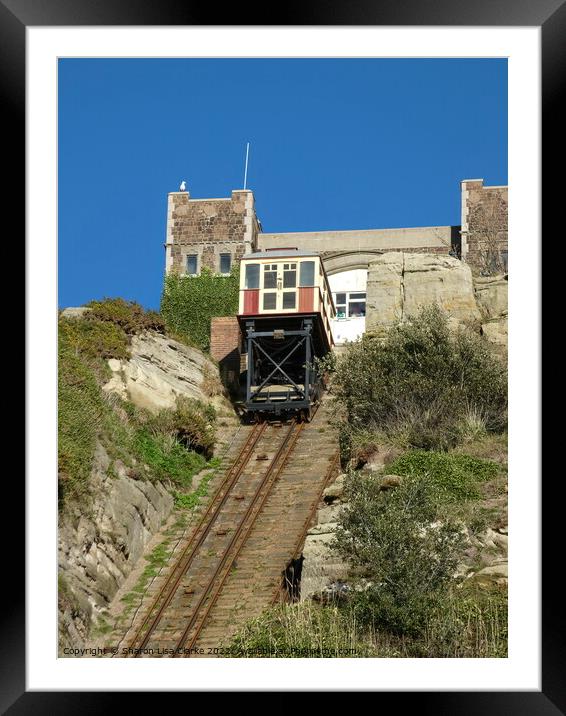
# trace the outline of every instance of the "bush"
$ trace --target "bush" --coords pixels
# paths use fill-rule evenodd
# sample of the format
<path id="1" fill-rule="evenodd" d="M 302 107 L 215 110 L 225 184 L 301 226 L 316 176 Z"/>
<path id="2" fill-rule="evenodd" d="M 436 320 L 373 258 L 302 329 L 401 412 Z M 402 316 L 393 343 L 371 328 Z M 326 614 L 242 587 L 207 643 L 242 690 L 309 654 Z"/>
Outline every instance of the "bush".
<path id="1" fill-rule="evenodd" d="M 493 354 L 485 341 L 467 329 L 450 330 L 446 314 L 435 305 L 424 309 L 408 322 L 390 329 L 384 339 L 367 335 L 349 346 L 345 355 L 338 360 L 332 391 L 346 411 L 345 443 L 349 442 L 352 431 L 371 429 L 406 447 L 445 450 L 461 442 L 463 426 L 468 423 L 470 414 L 480 416 L 486 431 L 501 431 L 506 427 L 507 385 L 505 368 Z"/>
<path id="2" fill-rule="evenodd" d="M 127 334 L 141 333 L 145 330 L 152 330 L 161 333 L 165 333 L 165 323 L 159 313 L 151 310 L 146 311 L 141 305 L 134 301 L 130 301 L 120 298 L 105 298 L 101 300 L 94 300 L 85 305 L 92 309 L 87 315 L 87 319 L 92 318 L 111 323 L 119 327 Z"/>
<path id="3" fill-rule="evenodd" d="M 104 402 L 94 373 L 82 360 L 63 332 L 59 336 L 58 387 L 58 461 L 59 483 L 59 503 L 61 507 L 69 497 L 78 497 L 84 494 L 92 466 L 97 436 L 103 425 L 105 408 Z"/>
<path id="4" fill-rule="evenodd" d="M 426 478 L 437 502 L 458 502 L 480 498 L 479 484 L 495 477 L 501 469 L 497 463 L 472 457 L 464 454 L 432 452 L 420 450 L 405 453 L 385 467 L 385 473 L 406 476 L 418 475 Z"/>
<path id="5" fill-rule="evenodd" d="M 359 568 L 363 580 L 351 599 L 351 605 L 358 618 L 363 622 L 396 634 L 417 635 L 421 633 L 440 595 L 444 593 L 455 571 L 464 541 L 460 526 L 446 517 L 439 521 L 432 484 L 423 476 L 408 477 L 394 490 L 382 490 L 382 480 L 353 473 L 346 483 L 347 504 L 341 513 L 334 546 L 343 557 Z"/>
<path id="6" fill-rule="evenodd" d="M 139 410 L 137 419 L 154 435 L 160 434 L 174 437 L 183 447 L 197 452 L 208 458 L 212 456 L 215 443 L 215 434 L 216 412 L 213 406 L 196 400 L 183 397 L 178 397 L 175 408 L 162 410 L 156 416 L 148 415 L 142 418 Z"/>
<path id="7" fill-rule="evenodd" d="M 128 339 L 124 331 L 114 324 L 100 320 L 87 314 L 87 317 L 79 319 L 73 318 L 60 318 L 58 328 L 60 337 L 65 341 L 67 346 L 86 359 L 89 363 L 93 364 L 99 359 L 115 358 L 120 359 L 129 359 Z"/>
<path id="8" fill-rule="evenodd" d="M 173 437 L 160 434 L 154 434 L 143 428 L 136 431 L 133 447 L 135 453 L 140 460 L 149 467 L 154 478 L 161 481 L 170 481 L 176 485 L 186 489 L 191 487 L 193 475 L 206 466 L 206 459 L 201 455 L 193 451 L 189 451 Z"/>
<path id="9" fill-rule="evenodd" d="M 234 265 L 230 276 L 217 275 L 206 269 L 197 277 L 188 277 L 173 275 L 166 275 L 161 303 L 161 312 L 169 331 L 182 337 L 203 350 L 208 351 L 210 347 L 210 337 L 211 319 L 215 317 L 236 315 L 238 310 L 239 290 L 239 265 Z"/>

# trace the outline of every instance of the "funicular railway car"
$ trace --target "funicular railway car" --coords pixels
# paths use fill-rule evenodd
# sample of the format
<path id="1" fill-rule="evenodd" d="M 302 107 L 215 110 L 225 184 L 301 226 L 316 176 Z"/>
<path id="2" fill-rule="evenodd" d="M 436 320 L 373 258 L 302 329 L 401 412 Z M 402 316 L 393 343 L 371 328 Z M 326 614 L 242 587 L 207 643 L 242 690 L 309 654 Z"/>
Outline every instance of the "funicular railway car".
<path id="1" fill-rule="evenodd" d="M 241 259 L 239 313 L 238 318 L 242 335 L 243 350 L 247 355 L 247 363 L 245 409 L 251 418 L 291 414 L 309 420 L 322 392 L 322 381 L 314 359 L 324 357 L 334 346 L 330 321 L 336 315 L 333 300 L 321 257 L 314 253 L 283 249 L 247 254 Z"/>

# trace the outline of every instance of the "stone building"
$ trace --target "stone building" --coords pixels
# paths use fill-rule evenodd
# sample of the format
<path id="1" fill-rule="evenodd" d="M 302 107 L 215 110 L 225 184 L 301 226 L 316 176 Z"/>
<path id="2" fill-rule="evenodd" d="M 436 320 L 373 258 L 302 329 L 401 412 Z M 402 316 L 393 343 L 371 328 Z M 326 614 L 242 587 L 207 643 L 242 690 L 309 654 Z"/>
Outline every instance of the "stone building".
<path id="1" fill-rule="evenodd" d="M 473 180 L 464 180 L 461 184 L 462 207 L 461 216 L 461 257 L 480 273 L 487 274 L 507 272 L 508 238 L 508 186 L 484 186 L 482 178 Z"/>
<path id="2" fill-rule="evenodd" d="M 246 253 L 279 249 L 295 249 L 320 253 L 323 258 L 338 314 L 333 326 L 334 339 L 338 343 L 358 338 L 366 330 L 366 308 L 368 269 L 380 256 L 393 252 L 408 254 L 426 254 L 460 258 L 475 267 L 477 273 L 493 273 L 494 268 L 506 273 L 507 259 L 507 187 L 484 186 L 482 179 L 461 181 L 461 225 L 359 230 L 274 233 L 264 233 L 255 211 L 254 197 L 251 190 L 233 190 L 230 198 L 192 199 L 187 191 L 169 193 L 168 204 L 166 254 L 166 272 L 184 275 L 198 275 L 204 267 L 221 274 L 228 274 L 235 261 Z"/>
<path id="3" fill-rule="evenodd" d="M 259 227 L 259 223 L 255 212 L 253 192 L 247 190 L 233 190 L 230 198 L 210 199 L 191 199 L 189 192 L 174 192 L 169 194 L 168 201 L 166 252 L 166 273 L 177 273 L 183 275 L 198 275 L 204 267 L 216 273 L 229 274 L 234 261 L 255 249 Z"/>

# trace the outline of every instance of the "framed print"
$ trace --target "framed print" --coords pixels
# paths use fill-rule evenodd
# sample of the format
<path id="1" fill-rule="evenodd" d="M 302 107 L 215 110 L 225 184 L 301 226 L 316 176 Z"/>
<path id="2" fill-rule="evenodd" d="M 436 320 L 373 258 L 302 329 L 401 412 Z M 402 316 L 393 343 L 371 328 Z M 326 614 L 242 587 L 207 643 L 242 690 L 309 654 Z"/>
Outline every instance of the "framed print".
<path id="1" fill-rule="evenodd" d="M 203 8 L 175 3 L 97 4 L 2 0 L 0 32 L 7 131 L 25 152 L 25 192 L 11 179 L 6 206 L 26 205 L 27 458 L 25 555 L 9 550 L 10 589 L 19 590 L 2 619 L 2 707 L 7 713 L 50 712 L 104 705 L 111 691 L 378 691 L 378 698 L 409 699 L 428 713 L 565 713 L 564 634 L 560 596 L 551 581 L 559 558 L 555 499 L 542 502 L 540 414 L 541 220 L 556 211 L 558 183 L 547 181 L 542 202 L 541 155 L 549 172 L 560 147 L 557 101 L 564 64 L 564 6 L 557 0 L 520 8 L 506 2 L 476 6 L 455 3 L 305 7 L 287 24 L 265 25 L 228 11 L 225 25 L 211 24 Z"/>

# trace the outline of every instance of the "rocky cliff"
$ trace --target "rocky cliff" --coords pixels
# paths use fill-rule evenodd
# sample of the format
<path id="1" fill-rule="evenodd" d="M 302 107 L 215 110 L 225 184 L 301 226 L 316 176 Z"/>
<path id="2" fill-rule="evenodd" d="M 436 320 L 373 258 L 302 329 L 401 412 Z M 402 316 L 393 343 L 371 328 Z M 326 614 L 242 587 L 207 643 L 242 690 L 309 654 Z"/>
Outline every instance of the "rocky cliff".
<path id="1" fill-rule="evenodd" d="M 90 469 L 82 486 L 82 494 L 64 502 L 59 515 L 59 648 L 83 646 L 87 637 L 92 637 L 92 627 L 103 623 L 106 608 L 143 553 L 148 543 L 168 518 L 174 508 L 174 498 L 170 491 L 177 486 L 170 480 L 166 486 L 135 448 L 140 425 L 132 423 L 121 401 L 116 396 L 154 415 L 164 409 L 174 409 L 179 398 L 194 399 L 228 409 L 216 365 L 199 351 L 150 329 L 127 336 L 128 357 L 104 359 L 98 357 L 99 343 L 85 341 L 87 336 L 101 334 L 103 326 L 88 309 L 65 309 L 61 318 L 74 324 L 60 324 L 60 337 L 75 340 L 77 354 L 84 357 L 80 375 L 89 376 L 90 398 L 80 392 L 81 384 L 74 385 L 65 372 L 67 362 L 75 353 L 60 352 L 60 365 L 64 375 L 65 403 L 59 407 L 80 406 L 87 400 L 95 400 L 102 417 L 88 431 L 84 425 L 79 443 L 86 445 L 91 435 L 95 443 L 93 455 L 88 456 Z M 78 418 L 73 413 L 63 421 L 65 434 L 78 428 Z M 206 459 L 197 455 L 197 470 L 206 465 Z M 189 476 L 184 483 L 189 491 L 195 487 Z M 105 362 L 110 369 L 111 379 L 103 378 L 108 372 Z M 92 386 L 96 375 L 97 389 Z M 107 356 L 109 348 L 102 346 Z"/>
<path id="2" fill-rule="evenodd" d="M 453 257 L 428 254 L 415 254 L 400 252 L 385 253 L 370 263 L 368 271 L 366 331 L 379 331 L 396 324 L 417 313 L 421 307 L 435 302 L 448 313 L 455 323 L 481 324 L 481 331 L 488 340 L 503 346 L 507 345 L 507 276 L 499 276 L 474 278 L 468 265 Z"/>
<path id="3" fill-rule="evenodd" d="M 72 509 L 62 516 L 59 527 L 59 548 L 60 604 L 61 610 L 59 623 L 61 648 L 82 646 L 92 624 L 98 621 L 114 595 L 141 556 L 147 543 L 169 515 L 173 507 L 173 498 L 161 483 L 131 477 L 134 472 L 128 469 L 119 461 L 112 461 L 102 445 L 97 444 L 91 478 L 91 486 L 94 498 L 87 514 L 81 509 Z"/>
<path id="4" fill-rule="evenodd" d="M 177 397 L 185 397 L 208 401 L 213 395 L 222 396 L 222 387 L 216 365 L 200 351 L 157 333 L 148 331 L 132 337 L 130 348 L 131 357 L 127 360 L 110 359 L 108 362 L 113 375 L 103 388 L 106 392 L 113 393 L 155 413 L 162 409 L 174 407 Z M 216 402 L 222 401 L 220 396 Z"/>

